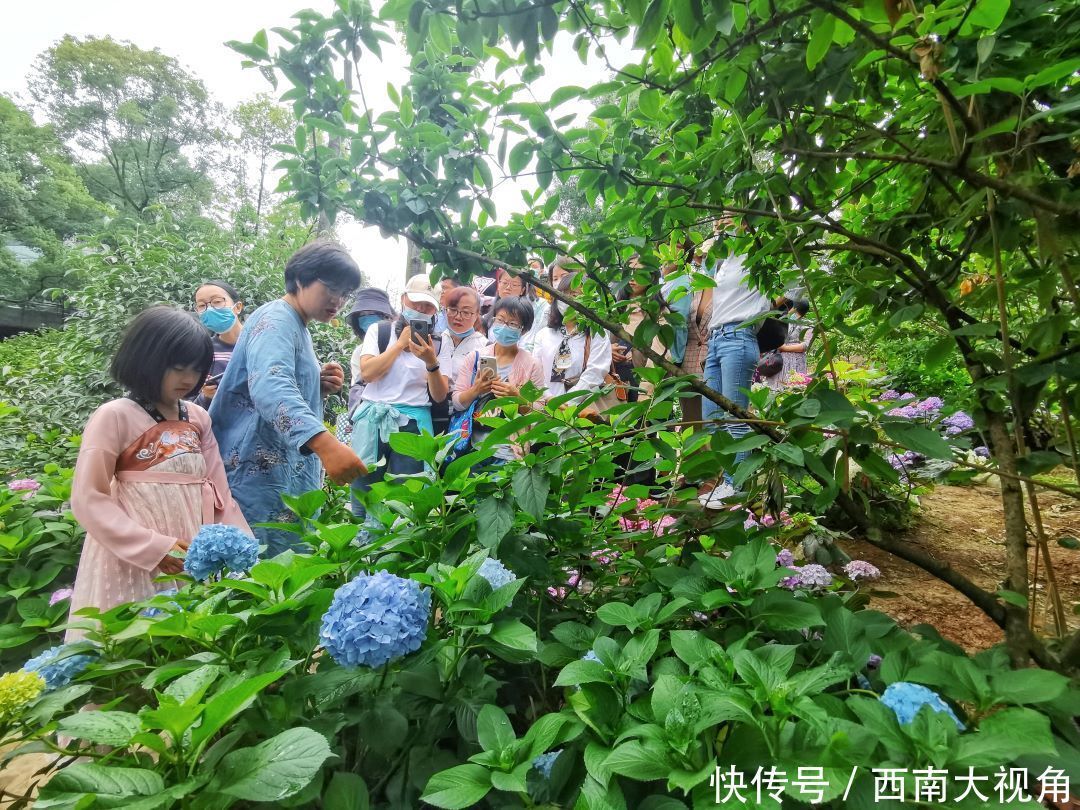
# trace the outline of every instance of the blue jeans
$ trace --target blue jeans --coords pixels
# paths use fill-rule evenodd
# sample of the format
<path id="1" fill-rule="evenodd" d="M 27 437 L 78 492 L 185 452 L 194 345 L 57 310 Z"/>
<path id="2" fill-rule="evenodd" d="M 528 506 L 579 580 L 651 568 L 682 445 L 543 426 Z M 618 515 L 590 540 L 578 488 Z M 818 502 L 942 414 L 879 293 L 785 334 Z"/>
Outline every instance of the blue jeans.
<path id="1" fill-rule="evenodd" d="M 746 408 L 749 402 L 748 393 L 754 371 L 760 355 L 755 329 L 738 327 L 738 323 L 730 323 L 714 329 L 710 334 L 704 372 L 705 383 L 739 406 Z M 702 407 L 702 416 L 705 421 L 724 416 L 725 412 L 711 400 L 703 398 Z M 740 439 L 750 431 L 749 425 L 742 423 L 725 424 L 724 428 L 734 440 Z M 746 457 L 746 451 L 736 454 L 736 465 Z M 707 424 L 706 429 L 713 433 L 717 428 L 717 424 Z M 730 476 L 725 472 L 724 480 L 730 483 Z"/>

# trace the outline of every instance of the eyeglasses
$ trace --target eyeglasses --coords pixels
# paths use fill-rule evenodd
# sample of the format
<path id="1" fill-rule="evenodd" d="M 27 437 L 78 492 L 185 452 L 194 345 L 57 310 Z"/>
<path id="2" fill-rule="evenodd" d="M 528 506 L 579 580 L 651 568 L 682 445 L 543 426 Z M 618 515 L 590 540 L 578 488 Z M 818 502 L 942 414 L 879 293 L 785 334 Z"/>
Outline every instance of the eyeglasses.
<path id="1" fill-rule="evenodd" d="M 500 317 L 496 317 L 493 322 L 493 325 L 496 325 L 521 329 L 523 328 L 522 324 L 518 322 L 510 321 L 505 320 Z"/>
<path id="2" fill-rule="evenodd" d="M 228 300 L 223 297 L 216 297 L 207 302 L 199 302 L 195 304 L 194 311 L 198 314 L 202 314 L 209 308 L 219 309 L 228 306 Z"/>
<path id="3" fill-rule="evenodd" d="M 508 291 L 514 289 L 524 289 L 524 283 L 519 279 L 507 278 L 499 282 L 497 289 L 501 291 Z"/>
<path id="4" fill-rule="evenodd" d="M 332 285 L 321 279 L 318 279 L 330 297 L 342 302 L 348 299 L 355 293 L 355 288 L 351 287 L 340 287 Z"/>
<path id="5" fill-rule="evenodd" d="M 476 318 L 477 312 L 472 310 L 463 310 L 455 308 L 448 308 L 447 311 L 449 317 L 471 319 Z"/>

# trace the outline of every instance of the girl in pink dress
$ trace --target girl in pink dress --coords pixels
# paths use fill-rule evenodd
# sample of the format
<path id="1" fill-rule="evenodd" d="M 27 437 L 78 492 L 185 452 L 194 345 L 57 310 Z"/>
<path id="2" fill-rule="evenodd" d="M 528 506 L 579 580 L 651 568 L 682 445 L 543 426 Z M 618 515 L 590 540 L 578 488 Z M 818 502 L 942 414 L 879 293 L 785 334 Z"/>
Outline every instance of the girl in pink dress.
<path id="1" fill-rule="evenodd" d="M 71 600 L 67 642 L 81 639 L 94 622 L 75 615 L 82 608 L 93 607 L 105 611 L 121 603 L 146 599 L 167 586 L 153 582 L 157 576 L 181 573 L 183 561 L 170 553 L 185 550 L 203 523 L 227 523 L 251 534 L 243 515 L 232 499 L 208 414 L 201 406 L 181 400 L 202 386 L 214 357 L 210 334 L 191 314 L 164 305 L 143 311 L 132 321 L 112 362 L 111 374 L 129 395 L 103 404 L 91 417 L 85 428 L 74 475 L 71 503 L 75 517 L 87 531 Z"/>

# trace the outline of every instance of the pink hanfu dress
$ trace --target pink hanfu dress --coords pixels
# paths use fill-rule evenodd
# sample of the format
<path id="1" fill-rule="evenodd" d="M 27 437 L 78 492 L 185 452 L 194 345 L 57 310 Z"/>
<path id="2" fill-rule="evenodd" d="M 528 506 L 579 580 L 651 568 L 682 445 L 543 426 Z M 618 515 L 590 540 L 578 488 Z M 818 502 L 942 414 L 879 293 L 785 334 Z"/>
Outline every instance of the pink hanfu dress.
<path id="1" fill-rule="evenodd" d="M 161 574 L 157 565 L 178 540 L 191 540 L 204 523 L 232 524 L 250 535 L 250 528 L 233 500 L 207 411 L 192 403 L 185 403 L 188 420 L 157 420 L 138 403 L 128 398 L 107 402 L 92 415 L 85 429 L 74 475 L 71 503 L 74 516 L 87 531 L 71 600 L 69 621 L 87 625 L 87 618 L 74 615 L 79 609 L 92 606 L 104 611 L 122 603 L 145 599 L 168 585 L 152 581 Z M 66 642 L 82 639 L 87 630 L 74 626 L 67 631 Z"/>

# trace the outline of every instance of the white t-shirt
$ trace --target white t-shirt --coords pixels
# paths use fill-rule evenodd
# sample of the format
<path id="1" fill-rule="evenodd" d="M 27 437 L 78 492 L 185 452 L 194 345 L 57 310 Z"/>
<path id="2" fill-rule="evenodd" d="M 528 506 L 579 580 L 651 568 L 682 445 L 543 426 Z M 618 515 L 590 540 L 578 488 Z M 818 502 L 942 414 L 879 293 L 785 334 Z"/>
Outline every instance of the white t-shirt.
<path id="1" fill-rule="evenodd" d="M 709 326 L 711 330 L 730 323 L 743 323 L 770 309 L 769 300 L 757 290 L 751 288 L 746 267 L 746 255 L 731 255 L 719 262 L 715 275 L 716 286 L 713 290 L 713 308 Z"/>
<path id="2" fill-rule="evenodd" d="M 367 401 L 415 406 L 427 406 L 431 404 L 427 382 L 426 364 L 414 355 L 403 351 L 395 359 L 389 370 L 378 380 L 366 383 L 363 393 L 363 399 Z M 379 356 L 378 329 L 373 327 L 367 330 L 360 351 L 360 357 Z M 396 341 L 397 337 L 392 330 L 388 347 Z"/>
<path id="3" fill-rule="evenodd" d="M 603 386 L 603 381 L 611 366 L 611 342 L 606 334 L 592 335 L 590 345 L 588 364 L 582 369 L 585 345 L 585 334 L 577 331 L 569 339 L 571 363 L 565 374 L 566 379 L 579 378 L 569 391 L 596 392 Z M 543 372 L 547 397 L 552 398 L 567 392 L 564 383 L 552 381 L 552 366 L 563 337 L 560 331 L 544 327 L 537 335 L 532 353 L 540 364 Z"/>

